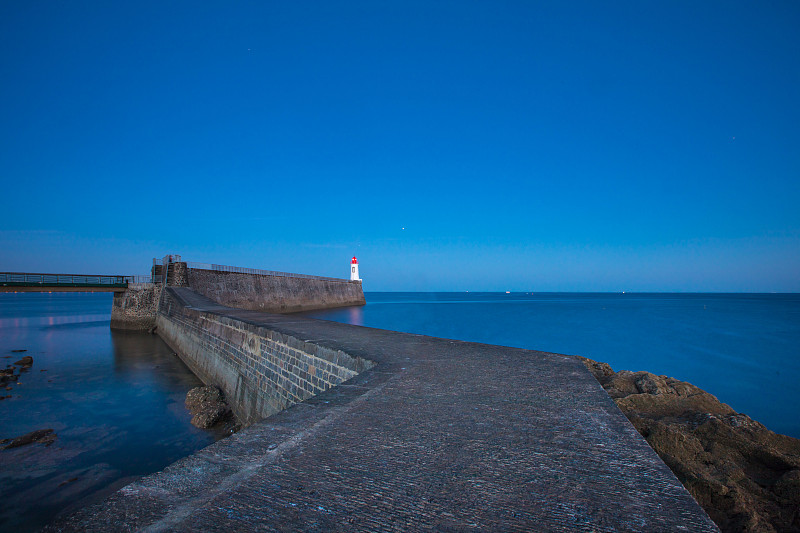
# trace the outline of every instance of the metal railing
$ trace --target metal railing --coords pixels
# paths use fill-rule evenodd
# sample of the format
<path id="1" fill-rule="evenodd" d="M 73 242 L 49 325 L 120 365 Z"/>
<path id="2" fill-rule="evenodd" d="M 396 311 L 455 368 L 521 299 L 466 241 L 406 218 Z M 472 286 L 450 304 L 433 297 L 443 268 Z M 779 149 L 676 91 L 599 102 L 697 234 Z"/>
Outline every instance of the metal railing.
<path id="1" fill-rule="evenodd" d="M 152 284 L 161 282 L 160 276 L 144 275 L 123 276 L 115 275 L 52 274 L 7 272 L 0 272 L 0 285 L 7 286 L 65 286 L 88 287 L 94 286 L 107 287 L 125 287 L 129 284 Z"/>
<path id="2" fill-rule="evenodd" d="M 0 286 L 11 287 L 86 287 L 127 288 L 128 284 L 162 284 L 162 275 L 151 274 L 126 276 L 118 275 L 51 274 L 39 273 L 0 272 Z M 319 280 L 350 283 L 348 279 L 257 269 L 196 262 L 187 262 L 187 267 L 191 269 L 248 274 L 255 275 Z"/>
<path id="3" fill-rule="evenodd" d="M 256 275 L 311 279 L 338 282 L 345 282 L 349 283 L 350 281 L 346 279 L 302 274 L 290 273 L 257 269 L 205 263 L 191 262 L 187 262 L 187 268 L 191 269 L 238 273 Z"/>
<path id="4" fill-rule="evenodd" d="M 43 286 L 106 287 L 126 287 L 128 282 L 126 276 L 108 275 L 92 275 L 58 274 L 24 273 L 10 272 L 0 272 L 0 284 L 6 286 Z"/>
<path id="5" fill-rule="evenodd" d="M 125 276 L 125 278 L 128 283 L 147 284 L 157 283 L 161 283 L 161 276 L 156 276 L 148 274 L 147 275 L 143 275 Z"/>

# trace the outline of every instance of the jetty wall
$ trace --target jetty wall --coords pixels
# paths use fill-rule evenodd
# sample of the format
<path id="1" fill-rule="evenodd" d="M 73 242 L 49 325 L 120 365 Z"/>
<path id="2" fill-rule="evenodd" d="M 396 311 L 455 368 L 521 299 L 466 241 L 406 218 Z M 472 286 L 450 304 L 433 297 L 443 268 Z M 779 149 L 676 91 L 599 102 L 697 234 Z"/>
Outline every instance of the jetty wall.
<path id="1" fill-rule="evenodd" d="M 232 271 L 209 268 L 190 268 L 187 262 L 169 260 L 167 255 L 162 265 L 154 265 L 152 273 L 155 283 L 130 284 L 125 292 L 115 293 L 112 308 L 111 329 L 150 331 L 156 324 L 156 318 L 162 286 L 187 287 L 219 304 L 240 309 L 273 313 L 286 313 L 366 304 L 361 281 L 263 271 Z"/>
<path id="2" fill-rule="evenodd" d="M 161 284 L 142 283 L 144 284 L 130 284 L 125 292 L 114 293 L 110 327 L 113 329 L 124 330 L 147 331 L 156 326 L 156 316 L 162 289 Z"/>
<path id="3" fill-rule="evenodd" d="M 371 362 L 360 357 L 353 357 L 342 351 L 323 347 L 271 329 L 227 316 L 202 311 L 190 304 L 195 293 L 188 289 L 167 287 L 163 291 L 156 320 L 158 333 L 204 383 L 217 386 L 222 389 L 238 419 L 246 425 L 276 413 L 346 381 L 372 366 Z"/>
<path id="4" fill-rule="evenodd" d="M 217 302 L 230 307 L 272 313 L 287 313 L 347 306 L 364 305 L 365 301 L 361 282 L 331 278 L 260 274 L 188 268 L 186 272 L 186 285 L 195 291 Z"/>
<path id="5" fill-rule="evenodd" d="M 375 531 L 379 530 L 582 531 L 667 531 L 720 532 L 580 361 L 574 357 L 368 328 L 290 315 L 262 313 L 225 307 L 186 288 L 168 287 L 163 291 L 157 329 L 195 371 L 213 379 L 255 405 L 251 417 L 274 396 L 290 404 L 373 364 L 372 368 L 252 425 L 157 473 L 134 482 L 103 501 L 62 520 L 46 531 L 247 531 L 254 530 Z"/>

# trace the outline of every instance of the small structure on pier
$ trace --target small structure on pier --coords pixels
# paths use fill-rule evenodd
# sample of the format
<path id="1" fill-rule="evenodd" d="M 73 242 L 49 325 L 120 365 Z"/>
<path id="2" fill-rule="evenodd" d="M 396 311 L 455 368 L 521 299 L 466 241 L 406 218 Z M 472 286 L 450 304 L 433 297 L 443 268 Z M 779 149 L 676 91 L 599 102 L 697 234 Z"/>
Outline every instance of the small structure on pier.
<path id="1" fill-rule="evenodd" d="M 361 278 L 359 277 L 358 262 L 355 256 L 354 256 L 351 261 L 350 281 L 361 281 Z"/>

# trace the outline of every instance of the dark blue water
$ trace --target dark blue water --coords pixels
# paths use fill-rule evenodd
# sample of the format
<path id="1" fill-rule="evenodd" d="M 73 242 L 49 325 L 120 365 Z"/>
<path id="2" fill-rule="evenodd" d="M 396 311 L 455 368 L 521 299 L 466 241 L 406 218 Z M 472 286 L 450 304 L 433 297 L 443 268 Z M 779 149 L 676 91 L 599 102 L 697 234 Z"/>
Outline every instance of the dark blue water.
<path id="1" fill-rule="evenodd" d="M 110 331 L 111 294 L 74 293 L 28 294 L 0 294 L 0 369 L 28 354 L 35 360 L 31 369 L 21 374 L 18 383 L 7 384 L 11 390 L 0 390 L 0 396 L 11 396 L 0 401 L 0 439 L 16 437 L 38 429 L 53 428 L 58 436 L 52 445 L 33 444 L 0 452 L 0 531 L 33 531 L 48 522 L 57 512 L 82 505 L 144 474 L 155 472 L 228 434 L 224 429 L 213 431 L 195 429 L 183 404 L 187 390 L 202 384 L 156 335 Z M 26 348 L 24 353 L 10 352 Z"/>
<path id="2" fill-rule="evenodd" d="M 615 370 L 645 370 L 690 382 L 713 394 L 736 410 L 745 413 L 774 431 L 800 439 L 800 294 L 675 294 L 497 293 L 366 293 L 366 306 L 304 313 L 308 316 L 360 325 L 455 339 L 580 355 L 611 364 Z"/>

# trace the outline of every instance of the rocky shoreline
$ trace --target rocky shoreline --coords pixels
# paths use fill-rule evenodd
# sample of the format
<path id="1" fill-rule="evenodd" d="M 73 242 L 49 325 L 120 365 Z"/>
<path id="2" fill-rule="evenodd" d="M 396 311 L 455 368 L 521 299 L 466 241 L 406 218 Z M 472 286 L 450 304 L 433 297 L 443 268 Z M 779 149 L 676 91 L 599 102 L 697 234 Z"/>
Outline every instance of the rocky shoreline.
<path id="1" fill-rule="evenodd" d="M 800 531 L 800 440 L 773 432 L 744 414 L 738 413 L 712 395 L 689 383 L 647 372 L 614 371 L 608 364 L 579 357 L 618 406 L 723 532 L 775 532 Z"/>
<path id="2" fill-rule="evenodd" d="M 29 371 L 33 364 L 33 360 L 32 356 L 25 356 L 11 365 L 7 365 L 5 369 L 0 370 L 0 400 L 4 400 L 13 397 L 9 393 L 7 396 L 4 392 L 13 390 L 12 384 L 19 385 L 22 374 Z M 28 350 L 12 350 L 12 353 L 18 353 L 25 352 Z"/>

